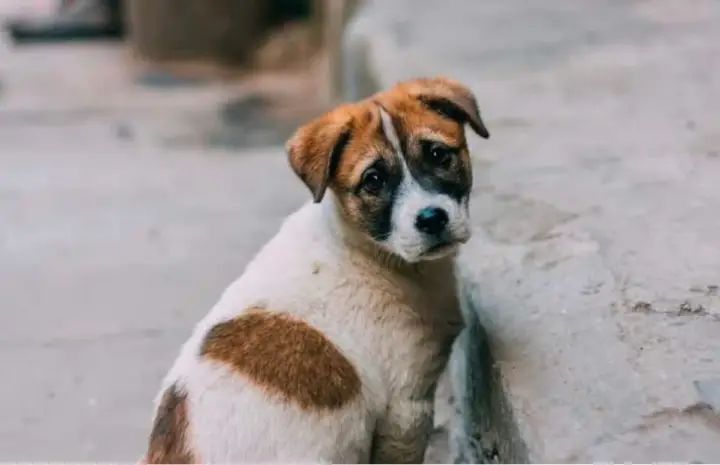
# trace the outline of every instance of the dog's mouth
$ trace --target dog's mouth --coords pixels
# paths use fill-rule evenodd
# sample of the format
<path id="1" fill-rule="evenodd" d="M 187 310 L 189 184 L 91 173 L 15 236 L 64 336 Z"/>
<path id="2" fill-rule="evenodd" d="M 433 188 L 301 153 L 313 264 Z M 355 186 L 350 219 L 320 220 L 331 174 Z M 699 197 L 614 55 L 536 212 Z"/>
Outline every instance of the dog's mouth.
<path id="1" fill-rule="evenodd" d="M 460 245 L 466 243 L 469 239 L 469 235 L 463 235 L 460 237 L 444 238 L 438 241 L 426 249 L 419 257 L 423 260 L 430 260 L 444 257 L 453 254 L 459 249 Z"/>
<path id="2" fill-rule="evenodd" d="M 444 241 L 433 245 L 426 250 L 421 254 L 421 258 L 425 260 L 430 260 L 443 257 L 448 255 L 456 251 L 459 247 L 460 241 Z"/>

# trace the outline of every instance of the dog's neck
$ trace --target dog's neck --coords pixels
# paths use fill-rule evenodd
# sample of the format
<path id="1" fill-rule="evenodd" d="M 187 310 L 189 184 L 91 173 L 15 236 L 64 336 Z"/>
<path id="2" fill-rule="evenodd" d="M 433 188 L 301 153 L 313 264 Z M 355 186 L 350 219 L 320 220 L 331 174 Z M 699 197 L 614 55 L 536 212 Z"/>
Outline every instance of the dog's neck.
<path id="1" fill-rule="evenodd" d="M 450 277 L 454 276 L 455 254 L 440 259 L 411 263 L 399 256 L 383 248 L 369 239 L 350 225 L 344 215 L 341 208 L 336 199 L 334 193 L 330 192 L 322 202 L 323 212 L 328 226 L 332 235 L 345 246 L 388 269 L 409 277 L 420 277 L 440 274 Z"/>

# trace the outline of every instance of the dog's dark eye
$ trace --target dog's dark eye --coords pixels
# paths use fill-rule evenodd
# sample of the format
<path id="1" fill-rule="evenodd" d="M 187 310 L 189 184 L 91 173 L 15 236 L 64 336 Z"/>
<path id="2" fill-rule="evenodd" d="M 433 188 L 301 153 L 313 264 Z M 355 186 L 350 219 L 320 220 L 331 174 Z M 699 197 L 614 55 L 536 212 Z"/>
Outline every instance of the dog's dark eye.
<path id="1" fill-rule="evenodd" d="M 386 181 L 384 174 L 376 168 L 370 168 L 366 170 L 362 177 L 361 184 L 362 189 L 367 192 L 371 194 L 378 194 L 382 190 L 385 185 Z"/>
<path id="2" fill-rule="evenodd" d="M 425 148 L 426 158 L 434 165 L 444 168 L 448 168 L 452 162 L 455 153 L 454 149 L 438 144 L 428 144 Z"/>

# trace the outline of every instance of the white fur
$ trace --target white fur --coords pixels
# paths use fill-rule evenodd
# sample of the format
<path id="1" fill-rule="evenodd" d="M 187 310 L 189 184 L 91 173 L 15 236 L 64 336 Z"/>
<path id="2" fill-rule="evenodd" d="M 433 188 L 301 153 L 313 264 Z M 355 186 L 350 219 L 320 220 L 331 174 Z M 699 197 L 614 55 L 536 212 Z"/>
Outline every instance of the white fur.
<path id="1" fill-rule="evenodd" d="M 445 364 L 449 347 L 460 325 L 452 257 L 410 265 L 358 237 L 342 223 L 333 195 L 320 204 L 307 204 L 288 218 L 279 232 L 249 264 L 244 274 L 226 290 L 218 303 L 198 325 L 163 383 L 163 391 L 173 383 L 187 392 L 190 444 L 197 460 L 208 462 L 284 461 L 367 462 L 421 461 L 432 423 L 432 401 L 435 383 Z M 237 317 L 253 305 L 293 315 L 321 331 L 355 367 L 362 382 L 361 395 L 335 411 L 308 411 L 267 393 L 230 367 L 200 358 L 198 354 L 208 330 L 220 322 Z M 402 212 L 421 205 L 410 184 Z M 404 221 L 400 212 L 398 226 Z"/>
<path id="2" fill-rule="evenodd" d="M 469 214 L 467 198 L 460 202 L 445 194 L 426 191 L 413 176 L 408 167 L 400 145 L 398 136 L 390 117 L 384 109 L 380 109 L 384 132 L 401 163 L 403 171 L 403 178 L 394 199 L 391 223 L 391 232 L 387 240 L 382 245 L 408 262 L 416 262 L 422 260 L 436 259 L 455 252 L 458 244 L 466 242 L 470 236 Z M 416 228 L 415 223 L 419 212 L 426 207 L 437 207 L 446 211 L 449 219 L 444 239 L 452 245 L 433 253 L 426 252 L 435 244 L 435 238 L 428 237 Z"/>

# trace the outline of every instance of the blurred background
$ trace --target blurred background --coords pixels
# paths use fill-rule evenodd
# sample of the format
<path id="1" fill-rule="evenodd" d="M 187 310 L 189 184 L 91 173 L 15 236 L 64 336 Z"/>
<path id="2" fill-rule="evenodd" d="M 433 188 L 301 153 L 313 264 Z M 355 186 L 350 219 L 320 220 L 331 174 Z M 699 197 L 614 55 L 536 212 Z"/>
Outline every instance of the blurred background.
<path id="1" fill-rule="evenodd" d="M 335 8 L 310 0 L 237 1 L 145 0 L 123 2 L 32 0 L 0 0 L 0 243 L 0 365 L 5 373 L 0 384 L 0 460 L 136 460 L 143 452 L 159 383 L 192 328 L 257 250 L 275 232 L 282 219 L 309 197 L 287 166 L 282 144 L 297 125 L 322 112 L 333 100 L 327 43 L 333 35 Z"/>
<path id="2" fill-rule="evenodd" d="M 475 91 L 492 137 L 486 144 L 472 139 L 476 185 L 471 206 L 477 233 L 461 255 L 465 293 L 489 335 L 490 356 L 473 331 L 459 344 L 455 355 L 454 394 L 442 383 L 430 461 L 707 461 L 720 456 L 717 438 L 720 403 L 720 183 L 720 7 L 716 1 L 632 0 L 564 1 L 382 0 L 0 0 L 0 368 L 0 461 L 134 461 L 143 454 L 158 385 L 190 331 L 283 220 L 310 196 L 288 168 L 282 144 L 297 126 L 343 100 L 359 98 L 407 77 L 445 74 L 467 83 Z"/>

